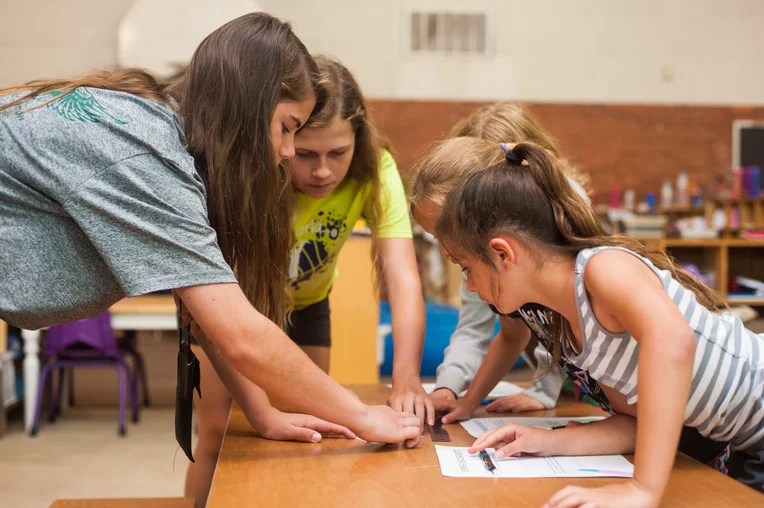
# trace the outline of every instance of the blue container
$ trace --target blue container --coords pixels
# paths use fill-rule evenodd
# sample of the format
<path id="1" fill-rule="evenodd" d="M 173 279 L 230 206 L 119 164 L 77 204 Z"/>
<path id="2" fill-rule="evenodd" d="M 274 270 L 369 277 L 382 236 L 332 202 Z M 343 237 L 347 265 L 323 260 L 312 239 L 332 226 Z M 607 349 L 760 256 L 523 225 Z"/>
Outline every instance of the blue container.
<path id="1" fill-rule="evenodd" d="M 420 375 L 424 377 L 435 376 L 437 367 L 443 362 L 445 348 L 449 345 L 450 338 L 458 323 L 459 309 L 450 306 L 428 303 L 426 307 L 426 328 L 425 341 Z M 392 376 L 393 350 L 392 332 L 385 335 L 384 350 L 384 361 L 380 368 L 380 376 Z M 391 325 L 391 314 L 389 302 L 380 302 L 380 325 Z M 513 368 L 521 367 L 526 364 L 520 358 Z M 498 333 L 500 326 L 497 318 L 494 334 Z"/>
<path id="2" fill-rule="evenodd" d="M 753 198 L 757 198 L 760 196 L 761 186 L 761 169 L 757 166 L 749 166 L 746 171 L 747 177 L 748 185 L 747 189 L 749 197 Z"/>
<path id="3" fill-rule="evenodd" d="M 648 192 L 646 196 L 645 200 L 648 207 L 651 211 L 655 210 L 656 206 L 656 194 L 652 192 Z"/>

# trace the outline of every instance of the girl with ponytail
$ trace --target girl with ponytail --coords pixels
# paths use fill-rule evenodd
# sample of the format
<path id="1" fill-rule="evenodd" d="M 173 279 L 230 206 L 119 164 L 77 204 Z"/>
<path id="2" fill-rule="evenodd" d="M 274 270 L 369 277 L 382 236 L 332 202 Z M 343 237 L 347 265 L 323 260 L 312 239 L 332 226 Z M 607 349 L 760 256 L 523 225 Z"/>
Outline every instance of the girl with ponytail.
<path id="1" fill-rule="evenodd" d="M 470 452 L 496 446 L 497 458 L 527 454 L 543 456 L 636 453 L 634 480 L 595 489 L 568 487 L 551 498 L 547 506 L 659 506 L 677 449 L 687 445 L 688 427 L 700 434 L 698 449 L 721 450 L 731 442 L 730 475 L 753 487 L 764 491 L 764 375 L 764 338 L 746 330 L 738 317 L 719 311 L 726 307 L 722 299 L 661 253 L 650 251 L 633 238 L 607 234 L 590 209 L 566 179 L 558 159 L 535 144 L 500 145 L 476 139 L 463 138 L 446 141 L 422 162 L 419 167 L 469 160 L 480 168 L 448 195 L 437 225 L 437 236 L 450 257 L 461 266 L 467 277 L 468 287 L 502 314 L 522 317 L 565 369 L 576 373 L 580 381 L 600 387 L 614 416 L 600 422 L 548 432 L 512 424 L 488 433 L 477 440 Z M 487 357 L 481 371 L 492 363 Z"/>

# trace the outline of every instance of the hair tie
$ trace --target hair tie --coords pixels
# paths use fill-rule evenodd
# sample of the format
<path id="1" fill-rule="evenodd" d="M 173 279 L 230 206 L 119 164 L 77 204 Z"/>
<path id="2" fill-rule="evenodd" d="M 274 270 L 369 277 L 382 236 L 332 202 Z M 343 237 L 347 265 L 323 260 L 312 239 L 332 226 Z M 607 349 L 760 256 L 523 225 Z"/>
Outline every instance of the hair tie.
<path id="1" fill-rule="evenodd" d="M 507 143 L 499 143 L 505 154 L 505 157 L 508 163 L 515 165 L 522 165 L 522 159 L 515 154 L 514 154 L 513 150 L 509 147 Z"/>

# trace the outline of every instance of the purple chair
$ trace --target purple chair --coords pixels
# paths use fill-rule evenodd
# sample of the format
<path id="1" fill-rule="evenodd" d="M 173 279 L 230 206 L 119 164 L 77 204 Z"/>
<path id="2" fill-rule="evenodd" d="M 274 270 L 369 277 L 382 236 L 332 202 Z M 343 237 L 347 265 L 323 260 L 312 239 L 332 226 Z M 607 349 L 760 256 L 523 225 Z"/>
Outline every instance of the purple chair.
<path id="1" fill-rule="evenodd" d="M 133 365 L 134 383 L 140 382 L 143 402 L 144 407 L 150 407 L 150 398 L 148 389 L 148 385 L 144 359 L 142 354 L 138 351 L 137 344 L 137 331 L 127 331 L 123 339 L 118 341 L 118 346 L 120 351 L 123 355 L 132 359 Z"/>
<path id="2" fill-rule="evenodd" d="M 40 373 L 40 379 L 33 423 L 29 434 L 35 436 L 38 430 L 44 392 L 46 385 L 51 396 L 48 411 L 53 421 L 58 412 L 59 397 L 52 394 L 52 375 L 57 370 L 81 367 L 112 367 L 117 370 L 119 382 L 119 435 L 126 435 L 126 408 L 128 385 L 130 389 L 130 398 L 132 409 L 133 421 L 137 421 L 139 408 L 137 393 L 137 381 L 118 346 L 111 326 L 108 310 L 97 317 L 51 327 L 48 331 L 44 354 L 46 359 Z"/>
<path id="3" fill-rule="evenodd" d="M 142 395 L 143 407 L 150 407 L 150 397 L 144 359 L 142 354 L 138 351 L 137 344 L 137 332 L 131 330 L 126 332 L 125 336 L 117 340 L 118 347 L 123 356 L 132 359 L 132 364 L 133 382 L 140 384 L 140 390 Z M 65 376 L 68 376 L 69 385 L 68 394 L 68 403 L 70 407 L 75 407 L 74 390 L 74 382 L 73 369 L 69 368 L 67 369 L 61 368 L 59 371 L 59 387 L 63 387 Z M 55 411 L 49 411 L 49 421 L 54 422 L 57 416 L 62 402 L 63 390 L 59 389 L 55 405 L 47 407 L 53 407 Z M 49 377 L 47 389 L 49 397 L 53 396 L 52 391 L 52 377 Z M 137 423 L 137 418 L 133 420 Z"/>

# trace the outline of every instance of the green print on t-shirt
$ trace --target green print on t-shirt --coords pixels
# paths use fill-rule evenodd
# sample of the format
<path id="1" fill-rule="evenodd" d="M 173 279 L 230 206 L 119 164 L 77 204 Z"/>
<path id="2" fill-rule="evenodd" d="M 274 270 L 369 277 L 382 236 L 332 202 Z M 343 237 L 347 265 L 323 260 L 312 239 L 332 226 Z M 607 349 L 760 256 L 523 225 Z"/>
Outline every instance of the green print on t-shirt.
<path id="1" fill-rule="evenodd" d="M 73 91 L 50 103 L 46 107 L 55 111 L 68 120 L 75 121 L 99 123 L 103 120 L 107 118 L 112 120 L 116 123 L 122 125 L 128 123 L 111 116 L 86 88 L 78 88 Z M 64 93 L 60 91 L 54 91 L 47 95 L 54 97 L 60 96 Z"/>
<path id="2" fill-rule="evenodd" d="M 293 265 L 290 270 L 290 283 L 294 291 L 301 290 L 301 284 L 308 282 L 313 276 L 333 267 L 333 263 L 338 255 L 337 241 L 344 241 L 344 237 L 347 230 L 346 217 L 339 215 L 334 209 L 328 212 L 322 211 L 317 212 L 317 217 L 309 224 L 301 229 L 305 231 L 298 231 L 298 244 L 293 253 Z"/>
<path id="3" fill-rule="evenodd" d="M 69 121 L 75 121 L 95 123 L 100 123 L 104 120 L 110 120 L 120 125 L 128 124 L 108 113 L 88 89 L 84 88 L 78 88 L 68 93 L 58 90 L 42 94 L 30 99 L 39 104 L 47 102 L 53 98 L 60 97 L 45 105 L 46 109 L 51 109 Z M 22 103 L 10 107 L 0 113 L 12 114 L 19 120 L 25 120 L 25 114 L 34 110 L 35 106 L 26 106 Z M 0 136 L 0 142 L 5 140 Z"/>

